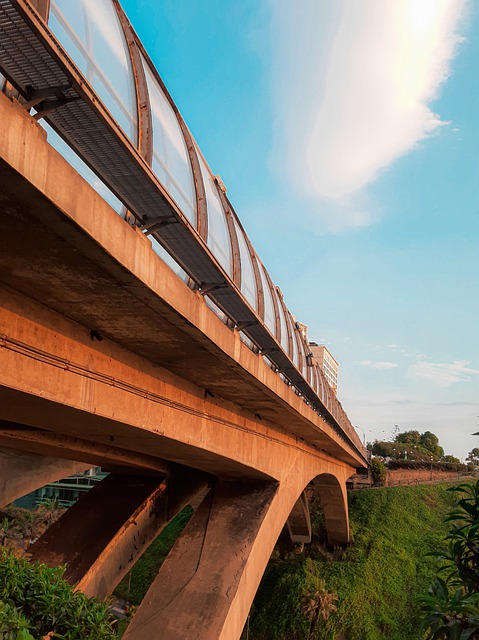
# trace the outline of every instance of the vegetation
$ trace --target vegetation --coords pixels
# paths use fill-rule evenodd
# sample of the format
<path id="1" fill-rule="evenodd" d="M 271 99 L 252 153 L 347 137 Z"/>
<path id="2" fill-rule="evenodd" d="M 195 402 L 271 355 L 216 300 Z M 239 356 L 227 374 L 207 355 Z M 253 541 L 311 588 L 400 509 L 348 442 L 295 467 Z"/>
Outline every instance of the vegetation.
<path id="1" fill-rule="evenodd" d="M 36 510 L 31 510 L 25 509 L 11 505 L 4 508 L 0 512 L 0 546 L 7 546 L 13 549 L 26 550 L 30 544 L 40 537 L 43 533 L 64 511 L 55 500 L 48 500 L 43 504 L 39 505 Z"/>
<path id="2" fill-rule="evenodd" d="M 250 640 L 331 640 L 343 636 L 348 640 L 417 640 L 421 638 L 419 612 L 416 596 L 426 591 L 435 574 L 435 560 L 426 554 L 436 547 L 448 530 L 443 520 L 455 500 L 445 485 L 420 485 L 412 487 L 383 488 L 373 491 L 356 492 L 350 495 L 350 517 L 352 544 L 342 555 L 336 550 L 327 550 L 321 543 L 321 532 L 316 529 L 313 544 L 306 547 L 303 554 L 276 551 L 267 568 L 250 615 L 248 635 Z"/>
<path id="3" fill-rule="evenodd" d="M 3 547 L 0 551 L 0 638 L 7 640 L 36 640 L 40 638 L 61 638 L 65 640 L 112 640 L 116 637 L 108 611 L 108 606 L 104 602 L 88 598 L 80 592 L 74 592 L 72 587 L 62 579 L 64 567 L 52 569 L 43 564 L 29 563 L 27 559 L 16 557 L 13 552 Z"/>
<path id="4" fill-rule="evenodd" d="M 371 461 L 371 472 L 373 484 L 381 486 L 385 483 L 387 474 L 386 467 L 378 458 L 373 458 Z"/>
<path id="5" fill-rule="evenodd" d="M 434 460 L 438 460 L 444 456 L 444 449 L 439 445 L 439 441 L 436 435 L 429 431 L 422 433 L 416 430 L 412 430 L 396 434 L 394 442 L 376 441 L 370 445 L 373 454 L 384 457 L 389 457 L 395 460 L 402 460 L 429 461 L 432 455 Z"/>
<path id="6" fill-rule="evenodd" d="M 429 595 L 420 599 L 424 615 L 423 628 L 428 629 L 428 638 L 435 640 L 466 640 L 479 637 L 479 480 L 475 485 L 463 484 L 449 490 L 463 495 L 455 510 L 448 515 L 445 522 L 453 522 L 451 528 L 444 540 L 443 548 L 436 555 L 440 561 L 437 575 L 429 590 Z"/>

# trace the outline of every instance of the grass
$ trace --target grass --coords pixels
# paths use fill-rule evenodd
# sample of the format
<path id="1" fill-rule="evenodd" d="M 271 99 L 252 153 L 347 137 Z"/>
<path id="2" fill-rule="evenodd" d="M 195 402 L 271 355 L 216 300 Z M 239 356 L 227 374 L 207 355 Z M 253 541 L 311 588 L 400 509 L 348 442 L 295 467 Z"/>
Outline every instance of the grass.
<path id="1" fill-rule="evenodd" d="M 437 484 L 379 489 L 351 494 L 349 506 L 352 544 L 340 559 L 329 553 L 317 541 L 305 549 L 304 555 L 275 553 L 270 562 L 258 591 L 250 616 L 249 640 L 334 640 L 342 635 L 347 640 L 416 640 L 420 638 L 418 630 L 416 596 L 426 593 L 429 584 L 434 576 L 435 561 L 425 555 L 435 548 L 448 529 L 442 520 L 453 504 L 454 496 L 446 490 L 449 485 Z M 331 594 L 338 595 L 338 601 L 331 599 Z"/>

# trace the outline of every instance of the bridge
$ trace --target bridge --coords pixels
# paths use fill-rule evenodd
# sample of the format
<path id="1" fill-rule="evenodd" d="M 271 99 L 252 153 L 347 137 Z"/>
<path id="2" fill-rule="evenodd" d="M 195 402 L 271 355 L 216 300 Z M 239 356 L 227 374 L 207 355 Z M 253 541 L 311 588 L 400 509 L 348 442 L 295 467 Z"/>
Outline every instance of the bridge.
<path id="1" fill-rule="evenodd" d="M 196 511 L 157 576 L 124 637 L 128 640 L 191 638 L 232 640 L 239 637 L 258 585 L 278 536 L 286 525 L 293 542 L 311 541 L 308 496 L 314 491 L 321 500 L 330 545 L 347 544 L 349 537 L 345 481 L 366 464 L 366 451 L 315 359 L 303 334 L 246 235 L 220 179 L 214 176 L 155 68 L 117 0 L 0 0 L 0 197 L 2 216 L 0 243 L 0 499 L 2 506 L 53 480 L 97 464 L 111 473 L 68 511 L 30 548 L 32 559 L 67 566 L 65 578 L 87 594 L 106 598 L 164 526 L 188 503 Z"/>

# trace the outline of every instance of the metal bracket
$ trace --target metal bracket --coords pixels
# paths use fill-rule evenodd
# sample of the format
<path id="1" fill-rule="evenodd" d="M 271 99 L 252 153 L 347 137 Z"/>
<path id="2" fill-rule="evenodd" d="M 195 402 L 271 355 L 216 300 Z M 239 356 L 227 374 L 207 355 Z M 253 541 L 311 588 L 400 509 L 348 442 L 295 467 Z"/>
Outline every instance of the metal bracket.
<path id="1" fill-rule="evenodd" d="M 72 102 L 79 100 L 79 96 L 69 98 L 62 98 L 58 100 L 50 101 L 46 101 L 44 108 L 37 112 L 33 117 L 37 121 L 38 121 L 50 113 L 57 110 L 60 107 Z"/>
<path id="2" fill-rule="evenodd" d="M 162 228 L 178 222 L 175 218 L 165 218 L 167 219 L 156 220 L 152 220 L 145 224 L 140 226 L 141 231 L 142 229 L 143 234 L 147 236 Z"/>
<path id="3" fill-rule="evenodd" d="M 255 325 L 258 322 L 255 320 L 251 321 L 247 321 L 237 322 L 235 328 L 239 331 L 241 331 L 248 327 Z"/>
<path id="4" fill-rule="evenodd" d="M 211 283 L 209 284 L 205 283 L 201 285 L 201 289 L 200 292 L 202 296 L 207 295 L 219 289 L 227 288 L 229 284 L 225 283 L 217 283 L 213 284 Z"/>
<path id="5" fill-rule="evenodd" d="M 34 89 L 30 87 L 27 87 L 28 99 L 23 106 L 28 110 L 41 102 L 47 98 L 52 98 L 54 97 L 60 100 L 62 99 L 67 100 L 63 95 L 63 91 L 71 88 L 70 85 L 63 85 L 56 87 L 48 87 L 40 89 Z"/>

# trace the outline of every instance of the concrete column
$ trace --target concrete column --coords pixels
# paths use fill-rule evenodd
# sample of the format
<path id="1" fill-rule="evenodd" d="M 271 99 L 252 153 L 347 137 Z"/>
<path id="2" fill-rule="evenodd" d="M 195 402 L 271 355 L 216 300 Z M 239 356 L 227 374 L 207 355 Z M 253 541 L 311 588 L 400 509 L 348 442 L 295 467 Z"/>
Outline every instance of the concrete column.
<path id="1" fill-rule="evenodd" d="M 315 478 L 313 482 L 316 491 L 319 496 L 324 512 L 325 520 L 325 525 L 328 539 L 328 543 L 332 546 L 339 546 L 346 545 L 349 541 L 349 527 L 346 486 L 345 482 L 339 482 L 337 478 L 330 474 L 322 474 Z"/>
<path id="2" fill-rule="evenodd" d="M 112 474 L 108 476 L 62 515 L 29 550 L 32 561 L 41 561 L 50 566 L 67 565 L 64 578 L 89 596 L 107 597 L 161 530 L 190 500 L 199 491 L 205 488 L 208 479 L 205 475 L 191 470 L 179 469 L 168 478 Z"/>
<path id="3" fill-rule="evenodd" d="M 124 640 L 178 640 L 188 638 L 200 640 L 217 640 L 221 637 L 233 639 L 237 635 L 222 635 L 230 609 L 236 598 L 236 594 L 255 540 L 277 490 L 277 483 L 219 482 L 202 503 L 186 527 L 162 566 L 124 636 Z"/>
<path id="4" fill-rule="evenodd" d="M 299 543 L 310 544 L 312 535 L 310 516 L 308 501 L 307 497 L 304 491 L 303 491 L 294 506 L 287 520 L 287 526 L 291 539 L 293 543 Z"/>

